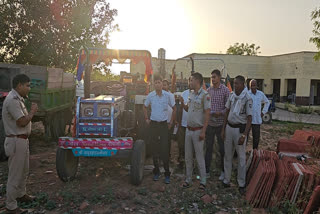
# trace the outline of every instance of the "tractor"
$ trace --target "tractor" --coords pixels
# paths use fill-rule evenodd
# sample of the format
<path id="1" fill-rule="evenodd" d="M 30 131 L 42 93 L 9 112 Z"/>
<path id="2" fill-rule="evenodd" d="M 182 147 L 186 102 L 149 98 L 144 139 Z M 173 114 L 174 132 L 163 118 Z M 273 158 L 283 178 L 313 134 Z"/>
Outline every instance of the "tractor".
<path id="1" fill-rule="evenodd" d="M 77 100 L 74 127 L 75 131 L 72 137 L 60 137 L 56 154 L 56 168 L 59 178 L 63 181 L 70 181 L 74 179 L 76 175 L 80 157 L 97 157 L 120 158 L 126 158 L 130 160 L 130 180 L 132 184 L 137 185 L 141 183 L 143 178 L 144 164 L 146 156 L 146 144 L 143 136 L 146 131 L 145 129 L 146 125 L 144 119 L 142 110 L 143 100 L 148 91 L 149 86 L 148 81 L 152 73 L 151 56 L 150 51 L 138 50 L 121 50 L 90 48 L 81 48 L 78 63 L 78 73 L 79 67 L 84 69 L 84 98 L 78 97 Z M 135 64 L 143 61 L 146 68 L 144 81 L 134 81 L 130 75 L 122 76 L 122 82 L 107 82 L 90 87 L 90 74 L 93 64 L 103 61 L 107 64 L 111 62 L 114 58 L 120 62 L 129 59 Z"/>

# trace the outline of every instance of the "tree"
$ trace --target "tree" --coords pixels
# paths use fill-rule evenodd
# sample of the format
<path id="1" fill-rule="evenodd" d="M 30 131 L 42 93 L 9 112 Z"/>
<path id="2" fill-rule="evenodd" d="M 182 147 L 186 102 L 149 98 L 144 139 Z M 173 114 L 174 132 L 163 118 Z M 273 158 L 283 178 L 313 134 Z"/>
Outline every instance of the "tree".
<path id="1" fill-rule="evenodd" d="M 308 40 L 311 42 L 315 44 L 318 50 L 320 50 L 320 8 L 316 8 L 311 14 L 311 19 L 313 22 L 314 29 L 312 31 L 314 37 L 312 37 Z M 314 57 L 315 60 L 319 60 L 320 58 L 320 52 L 318 52 Z"/>
<path id="2" fill-rule="evenodd" d="M 119 81 L 120 79 L 120 75 L 117 75 L 110 72 L 103 72 L 99 70 L 95 69 L 93 71 L 92 69 L 91 76 L 91 81 L 102 81 L 106 82 L 111 81 Z"/>
<path id="3" fill-rule="evenodd" d="M 94 64 L 91 74 L 91 81 L 105 81 L 103 82 L 112 81 L 119 81 L 120 79 L 120 75 L 113 74 L 108 66 L 105 62 L 98 62 L 95 66 Z M 109 63 L 109 67 L 111 64 L 112 63 Z"/>
<path id="4" fill-rule="evenodd" d="M 4 0 L 0 0 L 0 61 L 23 64 L 29 64 L 58 67 L 68 70 L 73 70 L 77 61 L 78 52 L 81 46 L 91 46 L 105 48 L 109 41 L 109 33 L 118 29 L 118 25 L 114 23 L 114 18 L 117 14 L 117 10 L 111 9 L 109 4 L 104 0 Z"/>
<path id="5" fill-rule="evenodd" d="M 228 48 L 226 53 L 228 54 L 239 55 L 250 55 L 255 56 L 262 52 L 259 52 L 260 46 L 256 46 L 255 44 L 250 44 L 250 45 L 247 43 L 243 44 L 245 43 L 238 44 L 240 43 L 235 43 L 232 47 L 232 45 Z"/>

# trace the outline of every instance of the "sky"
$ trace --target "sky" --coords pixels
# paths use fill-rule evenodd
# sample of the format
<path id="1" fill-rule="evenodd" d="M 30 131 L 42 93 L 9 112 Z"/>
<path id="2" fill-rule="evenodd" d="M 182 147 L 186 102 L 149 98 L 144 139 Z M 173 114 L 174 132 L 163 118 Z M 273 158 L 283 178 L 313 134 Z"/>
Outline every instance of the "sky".
<path id="1" fill-rule="evenodd" d="M 111 40 L 108 48 L 121 49 L 145 49 L 150 51 L 153 57 L 157 57 L 159 48 L 164 48 L 166 51 L 166 59 L 176 59 L 192 53 L 225 53 L 229 46 L 237 42 L 242 43 L 253 43 L 260 46 L 260 55 L 267 56 L 300 51 L 316 51 L 316 46 L 308 41 L 312 34 L 313 25 L 310 17 L 313 10 L 320 6 L 319 0 L 208 0 L 109 0 L 111 8 L 118 9 L 118 14 L 115 18 L 115 23 L 119 24 L 120 31 L 111 34 Z"/>

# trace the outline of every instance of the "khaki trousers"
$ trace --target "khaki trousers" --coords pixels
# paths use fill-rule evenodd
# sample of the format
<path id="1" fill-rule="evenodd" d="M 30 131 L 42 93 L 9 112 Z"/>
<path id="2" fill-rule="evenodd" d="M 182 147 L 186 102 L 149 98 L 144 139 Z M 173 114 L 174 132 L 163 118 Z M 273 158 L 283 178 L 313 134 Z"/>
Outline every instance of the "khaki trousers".
<path id="1" fill-rule="evenodd" d="M 17 203 L 16 199 L 25 195 L 26 193 L 26 183 L 29 171 L 29 143 L 28 139 L 24 139 L 13 137 L 7 138 L 5 140 L 4 146 L 6 155 L 9 157 L 8 161 L 8 165 L 9 169 L 8 178 L 6 190 L 6 208 L 12 210 L 17 208 Z"/>
<path id="2" fill-rule="evenodd" d="M 242 134 L 240 132 L 239 128 L 233 128 L 228 125 L 226 126 L 225 135 L 225 142 L 224 147 L 225 151 L 224 160 L 224 171 L 225 175 L 223 183 L 227 184 L 231 183 L 230 182 L 232 170 L 232 163 L 234 152 L 235 149 L 237 151 L 238 163 L 238 172 L 237 179 L 239 187 L 245 187 L 246 171 L 246 145 L 247 139 L 246 137 L 245 141 L 243 145 L 238 145 L 238 141 Z"/>
<path id="3" fill-rule="evenodd" d="M 188 183 L 192 183 L 193 165 L 193 151 L 195 151 L 195 154 L 198 165 L 198 167 L 200 175 L 200 183 L 206 185 L 206 171 L 205 167 L 204 150 L 204 140 L 200 141 L 199 136 L 201 132 L 201 130 L 193 131 L 186 129 L 185 146 L 185 150 L 186 178 L 186 182 Z"/>

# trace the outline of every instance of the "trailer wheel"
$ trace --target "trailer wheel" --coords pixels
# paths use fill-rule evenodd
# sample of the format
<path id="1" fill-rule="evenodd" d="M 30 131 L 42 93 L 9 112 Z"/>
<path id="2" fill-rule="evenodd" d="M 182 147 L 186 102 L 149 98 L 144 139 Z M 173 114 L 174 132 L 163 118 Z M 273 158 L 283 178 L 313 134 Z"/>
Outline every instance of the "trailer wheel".
<path id="1" fill-rule="evenodd" d="M 79 157 L 75 157 L 70 149 L 65 149 L 59 148 L 57 149 L 56 158 L 56 167 L 57 173 L 60 179 L 65 182 L 70 181 L 71 181 L 75 178 L 77 171 L 79 159 Z"/>
<path id="2" fill-rule="evenodd" d="M 270 112 L 266 112 L 268 113 L 264 114 L 262 119 L 263 123 L 268 124 L 270 124 L 272 121 L 272 113 Z"/>
<path id="3" fill-rule="evenodd" d="M 141 182 L 143 178 L 144 165 L 145 159 L 145 144 L 143 140 L 137 140 L 134 144 L 131 158 L 130 177 L 131 183 L 135 185 L 139 185 Z"/>
<path id="4" fill-rule="evenodd" d="M 7 159 L 7 156 L 5 154 L 4 144 L 5 140 L 5 134 L 3 122 L 4 121 L 0 120 L 0 161 L 3 161 Z"/>

